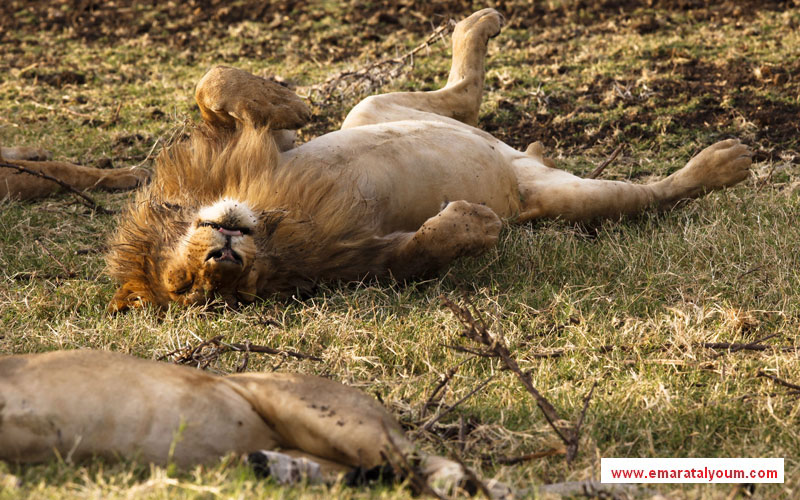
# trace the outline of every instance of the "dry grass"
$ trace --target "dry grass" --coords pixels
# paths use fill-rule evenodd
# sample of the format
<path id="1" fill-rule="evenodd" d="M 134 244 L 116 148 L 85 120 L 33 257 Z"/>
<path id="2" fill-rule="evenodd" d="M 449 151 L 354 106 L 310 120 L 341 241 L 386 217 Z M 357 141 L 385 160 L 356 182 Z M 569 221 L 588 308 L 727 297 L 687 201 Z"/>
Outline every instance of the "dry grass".
<path id="1" fill-rule="evenodd" d="M 187 343 L 216 336 L 320 356 L 322 362 L 251 354 L 250 370 L 295 370 L 332 377 L 378 396 L 429 451 L 446 452 L 438 440 L 418 427 L 494 373 L 495 379 L 431 428 L 482 475 L 521 486 L 598 477 L 600 456 L 785 457 L 786 484 L 756 487 L 760 498 L 792 498 L 800 489 L 800 406 L 797 393 L 757 374 L 761 371 L 800 384 L 797 331 L 800 326 L 798 159 L 800 92 L 796 66 L 800 10 L 783 1 L 745 12 L 664 6 L 615 9 L 598 0 L 587 11 L 564 14 L 558 1 L 535 12 L 508 9 L 509 27 L 492 45 L 482 125 L 517 147 L 542 137 L 564 168 L 587 173 L 623 141 L 631 144 L 602 177 L 644 179 L 665 174 L 716 138 L 737 135 L 758 147 L 755 179 L 670 212 L 581 228 L 554 221 L 506 229 L 497 248 L 483 257 L 458 263 L 438 279 L 404 285 L 388 282 L 329 285 L 305 300 L 263 303 L 220 313 L 174 308 L 161 318 L 149 310 L 110 319 L 103 310 L 115 287 L 103 273 L 102 251 L 115 217 L 93 213 L 67 195 L 33 203 L 0 201 L 0 353 L 17 353 L 92 347 L 156 358 Z M 295 22 L 271 26 L 272 11 L 253 22 L 221 17 L 190 32 L 186 47 L 169 30 L 182 24 L 162 11 L 144 12 L 135 21 L 154 23 L 149 33 L 91 38 L 73 29 L 50 28 L 42 35 L 23 22 L 5 33 L 0 82 L 0 139 L 5 144 L 38 144 L 56 151 L 56 157 L 92 164 L 132 165 L 144 161 L 157 139 L 166 140 L 185 118 L 198 119 L 191 100 L 194 83 L 208 66 L 221 61 L 261 74 L 280 74 L 304 89 L 343 69 L 357 67 L 381 55 L 402 54 L 424 40 L 432 25 L 408 13 L 426 6 L 389 10 L 399 23 L 368 18 L 378 7 L 368 6 L 362 18 L 353 7 L 325 3 L 292 12 Z M 407 497 L 404 489 L 284 488 L 260 481 L 233 457 L 216 467 L 177 471 L 127 463 L 0 465 L 0 498 L 56 498 Z M 495 359 L 474 359 L 445 345 L 466 345 L 459 322 L 439 303 L 440 295 L 471 298 L 505 340 L 534 384 L 565 418 L 576 419 L 588 388 L 598 383 L 585 420 L 578 457 L 569 467 L 560 454 L 509 466 L 492 465 L 495 460 L 561 447 L 527 392 Z M 433 88 L 446 78 L 448 49 L 440 42 L 417 54 L 415 68 L 383 89 Z M 307 139 L 338 123 L 358 96 L 349 94 L 315 105 L 315 125 L 303 132 Z M 661 486 L 656 489 L 674 498 L 726 498 L 729 486 Z M 746 343 L 771 335 L 763 351 L 711 349 L 705 343 Z M 231 373 L 241 360 L 229 352 L 209 369 Z M 454 367 L 459 367 L 432 406 L 424 407 L 437 383 Z M 130 194 L 97 194 L 105 207 L 121 208 Z M 59 82 L 49 75 L 84 74 L 86 83 Z"/>

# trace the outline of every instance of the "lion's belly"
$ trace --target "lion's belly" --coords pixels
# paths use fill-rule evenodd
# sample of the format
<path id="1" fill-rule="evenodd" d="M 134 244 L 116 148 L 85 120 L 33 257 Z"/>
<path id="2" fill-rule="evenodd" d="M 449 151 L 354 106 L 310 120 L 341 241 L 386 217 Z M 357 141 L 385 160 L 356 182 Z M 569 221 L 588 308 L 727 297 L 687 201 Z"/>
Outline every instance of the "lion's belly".
<path id="1" fill-rule="evenodd" d="M 424 221 L 438 213 L 446 202 L 461 200 L 488 205 L 502 218 L 514 217 L 519 211 L 519 192 L 517 180 L 510 166 L 510 157 L 519 153 L 486 133 L 468 126 L 454 126 L 446 123 L 410 121 L 374 125 L 338 131 L 321 137 L 285 154 L 293 165 L 323 165 L 329 169 L 338 170 L 341 183 L 355 184 L 356 196 L 372 207 L 381 233 L 416 230 Z"/>

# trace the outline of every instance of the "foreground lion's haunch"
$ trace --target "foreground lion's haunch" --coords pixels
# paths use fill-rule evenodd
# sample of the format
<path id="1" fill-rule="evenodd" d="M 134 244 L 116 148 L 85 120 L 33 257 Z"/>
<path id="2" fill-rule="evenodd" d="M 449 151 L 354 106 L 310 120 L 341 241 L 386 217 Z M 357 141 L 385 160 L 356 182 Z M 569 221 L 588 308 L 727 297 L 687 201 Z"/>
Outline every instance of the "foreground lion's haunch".
<path id="1" fill-rule="evenodd" d="M 488 8 L 457 24 L 453 37 L 453 64 L 446 87 L 438 91 L 385 94 L 368 98 L 351 110 L 340 130 L 281 152 L 269 130 L 296 128 L 308 117 L 304 106 L 291 92 L 276 90 L 263 80 L 236 69 L 220 67 L 209 72 L 198 85 L 196 97 L 206 124 L 188 144 L 178 145 L 160 155 L 152 184 L 139 195 L 119 227 L 109 258 L 110 271 L 122 284 L 108 308 L 114 312 L 144 304 L 203 303 L 217 296 L 230 303 L 309 286 L 320 280 L 359 278 L 390 273 L 397 278 L 418 276 L 438 269 L 459 256 L 481 252 L 496 243 L 502 220 L 521 222 L 540 217 L 560 217 L 571 220 L 612 217 L 658 207 L 738 183 L 749 175 L 750 150 L 734 139 L 708 147 L 679 171 L 660 181 L 644 185 L 579 178 L 553 167 L 537 142 L 522 153 L 475 127 L 481 98 L 487 40 L 499 32 L 502 17 Z"/>
<path id="2" fill-rule="evenodd" d="M 296 480 L 333 480 L 354 467 L 371 468 L 404 455 L 419 458 L 420 473 L 444 490 L 463 484 L 466 472 L 457 464 L 441 457 L 417 455 L 396 421 L 376 401 L 357 390 L 321 377 L 287 373 L 250 373 L 216 376 L 195 369 L 102 351 L 76 350 L 27 355 L 0 356 L 0 460 L 25 463 L 45 461 L 57 456 L 67 460 L 80 460 L 97 456 L 112 459 L 125 458 L 163 465 L 172 462 L 183 468 L 203 464 L 212 464 L 225 455 L 275 450 L 282 452 L 267 454 L 273 459 L 302 459 L 293 465 L 305 466 L 305 475 L 273 473 L 281 483 Z M 505 486 L 496 484 L 499 493 Z"/>

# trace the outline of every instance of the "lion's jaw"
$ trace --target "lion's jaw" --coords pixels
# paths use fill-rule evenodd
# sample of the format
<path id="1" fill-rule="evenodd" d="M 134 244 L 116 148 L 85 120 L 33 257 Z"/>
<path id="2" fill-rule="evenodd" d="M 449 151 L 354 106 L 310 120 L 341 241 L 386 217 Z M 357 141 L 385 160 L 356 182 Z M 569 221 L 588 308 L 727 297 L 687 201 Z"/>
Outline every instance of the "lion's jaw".
<path id="1" fill-rule="evenodd" d="M 200 209 L 180 243 L 166 262 L 163 284 L 173 300 L 187 305 L 205 303 L 218 295 L 227 303 L 232 305 L 239 301 L 250 301 L 255 291 L 253 265 L 256 255 L 255 233 L 257 220 L 251 209 L 244 203 L 227 198 Z"/>

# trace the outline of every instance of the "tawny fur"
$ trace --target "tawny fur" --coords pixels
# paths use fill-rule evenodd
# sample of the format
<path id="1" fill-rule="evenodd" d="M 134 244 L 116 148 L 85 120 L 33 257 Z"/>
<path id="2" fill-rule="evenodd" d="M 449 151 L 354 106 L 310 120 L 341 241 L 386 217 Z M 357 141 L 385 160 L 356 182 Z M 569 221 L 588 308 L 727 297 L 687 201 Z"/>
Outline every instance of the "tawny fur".
<path id="1" fill-rule="evenodd" d="M 57 457 L 77 461 L 98 457 L 113 460 L 121 458 L 166 466 L 172 462 L 182 468 L 215 463 L 228 454 L 245 454 L 261 450 L 278 450 L 291 456 L 308 458 L 322 466 L 322 478 L 331 482 L 353 467 L 374 467 L 400 452 L 420 458 L 425 476 L 445 475 L 450 487 L 467 479 L 462 467 L 441 457 L 418 455 L 394 418 L 374 399 L 357 390 L 324 378 L 294 373 L 251 373 L 219 376 L 188 367 L 140 359 L 125 354 L 90 350 L 76 350 L 0 357 L 0 460 L 21 463 L 43 462 Z"/>
<path id="2" fill-rule="evenodd" d="M 51 160 L 52 154 L 48 151 L 39 148 L 19 147 L 0 147 L 0 163 L 13 165 L 57 179 L 78 190 L 96 189 L 117 190 L 131 189 L 146 181 L 150 175 L 147 171 L 139 168 L 101 169 L 76 165 L 71 163 Z M 10 167 L 0 165 L 0 200 L 7 198 L 19 200 L 30 200 L 48 196 L 62 190 L 62 186 L 52 180 Z"/>

